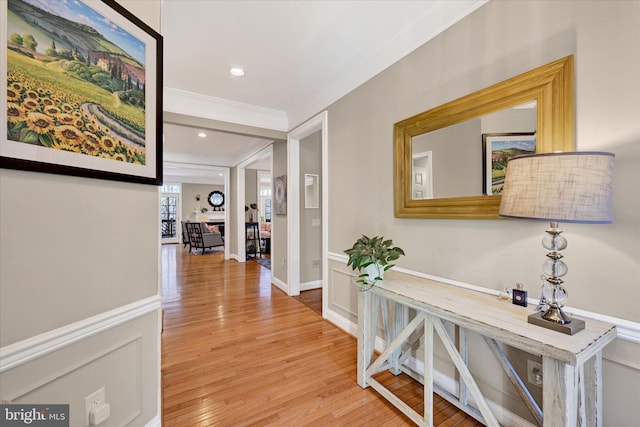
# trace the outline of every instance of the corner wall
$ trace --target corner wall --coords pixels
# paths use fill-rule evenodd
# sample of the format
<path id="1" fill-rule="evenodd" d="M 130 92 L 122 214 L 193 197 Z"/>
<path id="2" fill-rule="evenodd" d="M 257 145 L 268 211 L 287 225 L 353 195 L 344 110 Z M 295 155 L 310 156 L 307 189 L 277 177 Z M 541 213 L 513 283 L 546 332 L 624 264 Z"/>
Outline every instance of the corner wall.
<path id="1" fill-rule="evenodd" d="M 160 237 L 158 188 L 154 186 L 1 169 L 0 174 L 0 348 L 0 400 L 16 403 L 70 403 L 71 426 L 84 426 L 84 398 L 104 385 L 111 412 L 110 425 L 144 425 L 159 421 L 160 334 L 159 259 Z M 160 28 L 160 4 L 154 1 L 120 0 L 121 4 L 156 30 Z"/>
<path id="2" fill-rule="evenodd" d="M 287 215 L 277 215 L 273 210 L 272 217 L 271 262 L 272 282 L 282 289 L 286 289 L 288 285 L 287 258 L 288 243 L 287 224 Z M 274 141 L 273 146 L 273 167 L 272 176 L 275 183 L 275 178 L 283 175 L 287 175 L 287 143 L 283 141 Z M 272 194 L 275 198 L 275 186 L 272 190 Z M 274 202 L 272 200 L 272 207 Z"/>
<path id="3" fill-rule="evenodd" d="M 347 329 L 357 320 L 357 291 L 350 283 L 351 270 L 345 268 L 344 252 L 360 234 L 390 237 L 408 254 L 397 262 L 399 267 L 497 291 L 521 281 L 534 296 L 538 291 L 540 271 L 545 252 L 540 243 L 544 233 L 544 223 L 520 221 L 395 219 L 393 212 L 393 123 L 570 54 L 575 55 L 576 149 L 610 151 L 616 154 L 614 223 L 610 225 L 562 224 L 570 246 L 564 251 L 570 274 L 566 275 L 570 306 L 632 322 L 635 335 L 640 331 L 640 192 L 636 189 L 640 178 L 640 18 L 640 3 L 625 1 L 522 1 L 518 2 L 492 1 L 329 107 L 329 217 L 329 319 Z M 604 425 L 633 426 L 640 417 L 637 397 L 640 392 L 640 341 L 618 339 L 604 351 Z M 472 370 L 479 371 L 491 398 L 523 417 L 527 416 L 491 355 L 481 348 L 473 350 Z"/>

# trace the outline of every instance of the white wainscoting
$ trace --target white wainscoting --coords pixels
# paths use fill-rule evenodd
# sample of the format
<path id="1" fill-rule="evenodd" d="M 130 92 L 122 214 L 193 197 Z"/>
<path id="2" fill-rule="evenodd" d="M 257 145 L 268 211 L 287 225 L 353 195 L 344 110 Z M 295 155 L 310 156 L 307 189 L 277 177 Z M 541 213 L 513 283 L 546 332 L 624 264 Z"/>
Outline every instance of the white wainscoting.
<path id="1" fill-rule="evenodd" d="M 110 425 L 161 425 L 160 375 L 160 340 L 162 317 L 161 296 L 155 295 L 51 331 L 0 348 L 0 400 L 7 403 L 39 402 L 44 403 L 56 401 L 69 404 L 72 414 L 84 413 L 84 398 L 101 387 L 105 387 L 107 402 L 111 404 L 111 414 L 109 418 Z"/>
<path id="2" fill-rule="evenodd" d="M 24 340 L 10 345 L 5 346 L 0 348 L 0 373 L 9 370 L 64 347 L 97 334 L 104 331 L 157 310 L 161 309 L 161 298 L 158 294 L 109 311 Z"/>

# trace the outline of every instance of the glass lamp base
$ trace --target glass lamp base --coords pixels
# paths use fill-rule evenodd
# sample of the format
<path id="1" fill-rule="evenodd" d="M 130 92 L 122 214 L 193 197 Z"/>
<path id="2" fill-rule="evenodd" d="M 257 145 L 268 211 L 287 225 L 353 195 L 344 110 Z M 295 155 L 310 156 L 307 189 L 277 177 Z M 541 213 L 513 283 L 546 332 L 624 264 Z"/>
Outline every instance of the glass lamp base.
<path id="1" fill-rule="evenodd" d="M 557 323 L 563 325 L 571 323 L 571 318 L 562 311 L 560 307 L 554 307 L 552 304 L 547 310 L 542 313 L 542 318 L 548 321 Z"/>

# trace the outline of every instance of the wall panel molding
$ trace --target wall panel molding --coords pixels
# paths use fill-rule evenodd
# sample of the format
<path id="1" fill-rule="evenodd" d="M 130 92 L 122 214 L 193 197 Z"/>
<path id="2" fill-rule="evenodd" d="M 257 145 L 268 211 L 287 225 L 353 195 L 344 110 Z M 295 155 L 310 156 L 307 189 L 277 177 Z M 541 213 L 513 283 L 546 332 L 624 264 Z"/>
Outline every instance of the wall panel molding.
<path id="1" fill-rule="evenodd" d="M 355 275 L 335 268 L 330 268 L 330 278 L 331 276 L 330 284 L 336 283 L 335 277 L 336 275 L 345 276 L 349 278 L 349 282 L 356 277 Z M 333 299 L 334 293 L 330 291 L 331 298 L 330 304 L 334 306 L 339 308 L 345 312 L 357 317 L 357 312 L 353 312 L 350 308 L 340 303 L 334 298 Z"/>
<path id="2" fill-rule="evenodd" d="M 7 396 L 2 396 L 3 401 L 12 402 L 25 396 L 40 388 L 74 372 L 96 361 L 129 345 L 133 345 L 136 350 L 136 362 L 139 366 L 142 362 L 142 356 L 141 345 L 142 335 L 137 335 L 118 343 L 79 361 L 53 372 L 44 378 L 41 378 L 36 382 L 27 385 Z M 137 386 L 139 395 L 141 392 L 141 371 L 138 370 Z M 137 412 L 130 417 L 131 421 L 141 413 L 139 407 Z M 139 397 L 138 402 L 142 401 Z"/>
<path id="3" fill-rule="evenodd" d="M 52 352 L 80 341 L 122 324 L 138 318 L 157 310 L 159 317 L 161 313 L 161 298 L 159 294 L 149 297 L 56 329 L 0 348 L 0 373 L 4 372 L 34 360 Z"/>

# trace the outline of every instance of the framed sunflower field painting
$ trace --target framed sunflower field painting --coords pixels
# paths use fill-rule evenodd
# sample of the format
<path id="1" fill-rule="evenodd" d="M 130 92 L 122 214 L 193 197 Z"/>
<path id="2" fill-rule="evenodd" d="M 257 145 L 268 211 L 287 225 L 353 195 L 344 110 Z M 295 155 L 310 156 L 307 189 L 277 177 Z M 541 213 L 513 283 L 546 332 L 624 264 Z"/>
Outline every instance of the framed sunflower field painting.
<path id="1" fill-rule="evenodd" d="M 36 0 L 7 0 L 0 3 L 1 27 L 0 44 L 5 47 L 0 67 L 3 82 L 0 123 L 0 167 L 155 185 L 162 184 L 162 37 L 156 32 L 113 0 L 86 0 L 64 1 Z"/>

